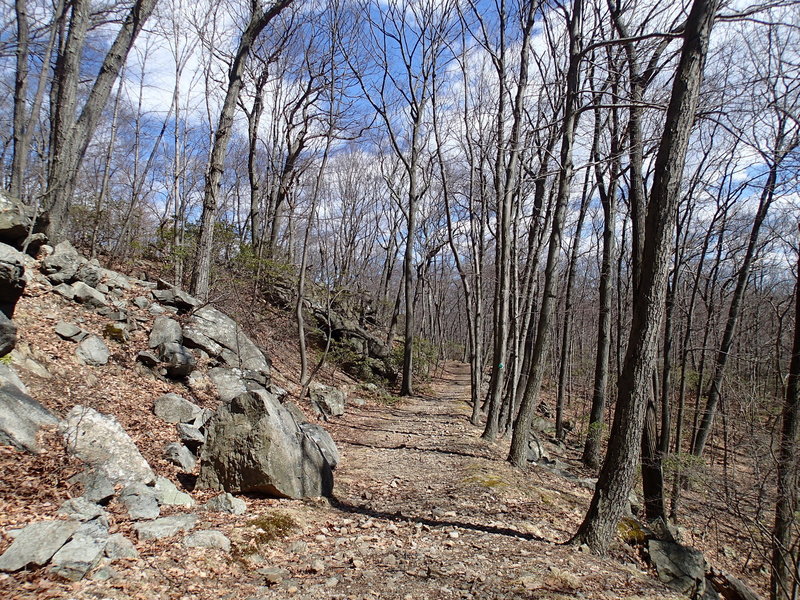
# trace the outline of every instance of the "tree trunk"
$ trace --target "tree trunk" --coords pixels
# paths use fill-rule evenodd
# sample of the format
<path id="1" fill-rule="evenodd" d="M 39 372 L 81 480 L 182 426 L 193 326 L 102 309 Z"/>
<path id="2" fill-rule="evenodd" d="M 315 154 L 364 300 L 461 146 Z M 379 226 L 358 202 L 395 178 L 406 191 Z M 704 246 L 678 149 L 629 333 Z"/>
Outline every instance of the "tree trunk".
<path id="1" fill-rule="evenodd" d="M 795 289 L 795 328 L 793 345 L 782 416 L 781 442 L 778 451 L 778 474 L 776 508 L 772 545 L 772 569 L 770 581 L 770 600 L 789 600 L 794 597 L 792 591 L 796 584 L 797 569 L 796 558 L 791 551 L 793 544 L 793 537 L 796 533 L 796 523 L 798 472 L 798 434 L 800 430 L 800 253 L 798 253 L 797 278 Z"/>
<path id="2" fill-rule="evenodd" d="M 695 0 L 686 23 L 680 60 L 674 81 L 663 134 L 656 159 L 652 189 L 646 217 L 641 280 L 637 292 L 638 307 L 634 311 L 625 359 L 618 386 L 618 397 L 608 450 L 588 512 L 573 541 L 587 544 L 593 552 L 604 553 L 616 532 L 616 526 L 627 502 L 638 464 L 647 394 L 650 385 L 663 312 L 670 246 L 669 242 L 676 211 L 678 186 L 681 181 L 686 151 L 695 114 L 704 64 L 718 0 Z"/>

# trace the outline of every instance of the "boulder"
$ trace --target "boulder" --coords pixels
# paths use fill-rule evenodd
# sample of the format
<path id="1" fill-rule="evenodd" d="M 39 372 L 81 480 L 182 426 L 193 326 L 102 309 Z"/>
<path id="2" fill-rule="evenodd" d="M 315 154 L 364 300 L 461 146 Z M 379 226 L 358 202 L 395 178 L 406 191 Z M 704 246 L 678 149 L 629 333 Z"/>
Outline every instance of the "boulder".
<path id="1" fill-rule="evenodd" d="M 78 405 L 68 413 L 61 426 L 61 431 L 69 451 L 113 483 L 128 484 L 138 482 L 144 484 L 151 484 L 155 478 L 151 469 L 121 425 L 111 416 L 103 415 L 92 409 Z"/>
<path id="2" fill-rule="evenodd" d="M 220 311 L 210 306 L 204 306 L 195 312 L 187 325 L 183 328 L 184 342 L 187 346 L 199 348 L 205 351 L 208 355 L 220 359 L 227 367 L 256 371 L 268 377 L 270 372 L 270 363 L 264 354 L 247 336 L 239 325 L 232 319 Z"/>
<path id="3" fill-rule="evenodd" d="M 83 498 L 92 503 L 101 504 L 107 503 L 116 493 L 113 482 L 101 473 L 92 470 L 84 473 L 81 478 L 84 487 Z"/>
<path id="4" fill-rule="evenodd" d="M 16 326 L 6 315 L 6 314 L 0 311 L 0 356 L 5 356 L 13 350 L 17 341 L 17 330 Z"/>
<path id="5" fill-rule="evenodd" d="M 166 343 L 175 343 L 180 345 L 183 340 L 183 336 L 180 324 L 173 319 L 166 316 L 158 316 L 154 321 L 149 337 L 148 346 L 151 348 L 156 348 Z"/>
<path id="6" fill-rule="evenodd" d="M 77 270 L 75 277 L 78 281 L 82 282 L 93 288 L 97 288 L 101 280 L 101 273 L 99 264 L 95 259 L 86 263 L 83 263 Z"/>
<path id="7" fill-rule="evenodd" d="M 63 321 L 59 321 L 54 330 L 57 335 L 62 338 L 69 341 L 80 342 L 89 334 L 74 324 Z"/>
<path id="8" fill-rule="evenodd" d="M 702 553 L 698 550 L 673 542 L 649 539 L 647 545 L 650 559 L 657 571 L 659 580 L 680 593 L 692 597 L 702 597 L 705 591 L 705 581 L 706 563 Z"/>
<path id="9" fill-rule="evenodd" d="M 184 313 L 192 310 L 201 305 L 200 301 L 182 290 L 159 278 L 156 285 L 156 289 L 152 290 L 151 293 L 155 300 L 162 304 L 176 308 L 180 312 Z"/>
<path id="10" fill-rule="evenodd" d="M 227 492 L 216 496 L 201 506 L 202 509 L 205 510 L 226 513 L 236 515 L 240 515 L 246 513 L 246 504 L 244 500 L 235 497 L 231 494 Z"/>
<path id="11" fill-rule="evenodd" d="M 33 209 L 25 205 L 19 200 L 11 196 L 4 192 L 0 191 L 0 241 L 6 244 L 17 247 L 21 247 L 31 228 L 33 221 Z"/>
<path id="12" fill-rule="evenodd" d="M 70 538 L 77 530 L 80 525 L 77 521 L 66 521 L 55 520 L 51 521 L 43 521 L 30 524 L 20 531 L 11 545 L 0 558 L 0 571 L 12 572 L 17 571 L 29 566 L 41 566 L 47 563 L 53 556 Z"/>
<path id="13" fill-rule="evenodd" d="M 108 537 L 95 537 L 88 535 L 80 535 L 76 534 L 70 541 L 58 550 L 52 558 L 49 570 L 62 577 L 71 581 L 77 581 L 81 579 L 92 569 L 97 566 L 103 556 Z"/>
<path id="14" fill-rule="evenodd" d="M 162 344 L 159 348 L 159 357 L 165 368 L 167 373 L 171 377 L 184 377 L 190 374 L 196 368 L 196 359 L 186 347 L 178 343 L 172 342 Z"/>
<path id="15" fill-rule="evenodd" d="M 127 509 L 129 517 L 133 520 L 149 520 L 156 519 L 160 514 L 159 505 L 155 489 L 141 483 L 135 482 L 125 487 L 120 494 L 120 500 Z"/>
<path id="16" fill-rule="evenodd" d="M 54 248 L 54 253 L 42 260 L 41 270 L 53 284 L 68 283 L 74 281 L 80 267 L 86 260 L 78 254 L 77 251 L 69 242 L 65 241 L 60 243 Z"/>
<path id="17" fill-rule="evenodd" d="M 12 378 L 5 377 L 0 373 L 0 444 L 11 445 L 31 453 L 41 452 L 36 440 L 37 433 L 42 426 L 58 424 L 58 420 L 53 414 L 17 386 Z"/>
<path id="18" fill-rule="evenodd" d="M 231 546 L 230 539 L 225 536 L 222 532 L 214 530 L 200 530 L 187 535 L 183 540 L 184 547 L 209 548 L 219 549 L 229 553 Z"/>
<path id="19" fill-rule="evenodd" d="M 112 560 L 132 558 L 131 559 L 139 558 L 139 554 L 133 543 L 120 533 L 117 533 L 109 536 L 104 550 L 105 555 Z"/>
<path id="20" fill-rule="evenodd" d="M 177 488 L 171 481 L 163 477 L 157 477 L 154 489 L 158 503 L 163 506 L 182 506 L 191 507 L 195 504 L 194 500 L 190 495 L 180 491 Z"/>
<path id="21" fill-rule="evenodd" d="M 0 243 L 0 309 L 8 318 L 12 318 L 16 304 L 23 293 L 26 285 L 25 270 L 26 257 L 9 246 Z"/>
<path id="22" fill-rule="evenodd" d="M 200 407 L 176 394 L 172 393 L 168 393 L 156 399 L 154 403 L 154 414 L 169 423 L 191 423 L 204 411 Z"/>
<path id="23" fill-rule="evenodd" d="M 340 416 L 344 414 L 345 402 L 345 395 L 343 391 L 331 386 L 315 383 L 309 389 L 309 395 L 312 405 L 319 414 L 326 418 L 332 416 Z"/>
<path id="24" fill-rule="evenodd" d="M 180 423 L 175 426 L 181 440 L 192 452 L 196 453 L 199 448 L 205 443 L 206 437 L 199 428 L 189 424 Z"/>
<path id="25" fill-rule="evenodd" d="M 136 360 L 141 363 L 145 366 L 149 368 L 153 368 L 159 364 L 159 356 L 153 352 L 149 351 L 140 351 L 137 355 Z"/>
<path id="26" fill-rule="evenodd" d="M 220 401 L 227 402 L 239 395 L 248 391 L 240 370 L 221 367 L 216 367 L 208 371 L 208 376 L 216 388 Z"/>
<path id="27" fill-rule="evenodd" d="M 197 460 L 194 454 L 186 447 L 179 443 L 170 443 L 165 447 L 164 456 L 170 462 L 180 467 L 186 472 L 190 472 L 194 470 Z"/>
<path id="28" fill-rule="evenodd" d="M 92 335 L 83 339 L 78 345 L 76 350 L 76 354 L 83 363 L 92 366 L 101 366 L 107 364 L 110 357 L 110 351 L 100 336 Z"/>
<path id="29" fill-rule="evenodd" d="M 310 437 L 319 448 L 324 457 L 330 465 L 332 469 L 335 469 L 340 461 L 340 455 L 337 447 L 334 441 L 328 432 L 318 424 L 306 423 L 299 424 L 299 428 L 306 436 Z"/>
<path id="30" fill-rule="evenodd" d="M 183 530 L 189 530 L 193 528 L 198 519 L 197 515 L 191 514 L 181 514 L 173 516 L 159 518 L 152 521 L 141 522 L 133 525 L 140 540 L 146 540 L 159 539 L 172 536 Z"/>
<path id="31" fill-rule="evenodd" d="M 197 487 L 236 492 L 256 492 L 281 497 L 298 498 L 331 494 L 333 483 L 331 466 L 313 440 L 302 432 L 290 414 L 281 405 L 275 397 L 264 390 L 257 390 L 240 395 L 218 409 L 207 425 L 207 441 L 201 454 L 201 470 L 197 483 Z"/>
<path id="32" fill-rule="evenodd" d="M 70 301 L 74 300 L 75 296 L 75 292 L 72 286 L 65 283 L 61 283 L 53 287 L 52 291 L 57 294 Z"/>
<path id="33" fill-rule="evenodd" d="M 78 302 L 94 308 L 102 308 L 107 306 L 108 301 L 105 295 L 96 289 L 81 281 L 77 281 L 71 285 L 74 292 L 74 300 Z"/>
<path id="34" fill-rule="evenodd" d="M 80 497 L 72 498 L 65 501 L 60 507 L 56 514 L 65 515 L 70 519 L 76 521 L 85 522 L 100 518 L 104 520 L 108 524 L 108 515 L 102 507 L 82 496 Z"/>

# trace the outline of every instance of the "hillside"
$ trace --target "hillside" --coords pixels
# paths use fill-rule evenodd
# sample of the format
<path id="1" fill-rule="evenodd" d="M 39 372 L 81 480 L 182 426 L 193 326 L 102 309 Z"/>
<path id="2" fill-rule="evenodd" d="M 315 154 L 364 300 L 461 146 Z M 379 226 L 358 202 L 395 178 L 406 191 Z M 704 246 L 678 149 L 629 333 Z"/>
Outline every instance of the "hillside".
<path id="1" fill-rule="evenodd" d="M 487 444 L 469 421 L 469 366 L 452 362 L 443 364 L 419 396 L 402 400 L 328 370 L 325 379 L 350 392 L 344 414 L 320 421 L 306 400 L 294 399 L 310 421 L 322 424 L 335 440 L 340 456 L 331 496 L 276 500 L 259 494 L 236 494 L 247 506 L 243 514 L 197 510 L 218 493 L 194 488 L 199 468 L 186 471 L 165 459 L 164 446 L 180 441 L 175 426 L 154 415 L 154 400 L 172 392 L 190 399 L 203 409 L 217 410 L 221 394 L 208 378 L 212 358 L 199 354 L 198 369 L 188 378 L 166 377 L 136 361 L 152 336 L 157 312 L 140 298 L 165 296 L 152 284 L 133 279 L 117 295 L 115 307 L 126 312 L 126 336 L 115 336 L 109 311 L 65 298 L 39 271 L 41 262 L 27 261 L 28 284 L 14 314 L 19 339 L 11 361 L 32 396 L 61 419 L 77 404 L 117 418 L 157 476 L 166 478 L 191 497 L 186 506 L 161 505 L 161 516 L 197 515 L 190 528 L 159 539 L 145 539 L 120 492 L 107 504 L 108 532 L 133 542 L 137 556 L 100 560 L 81 578 L 71 581 L 43 565 L 0 575 L 0 594 L 9 598 L 371 598 L 685 598 L 659 582 L 637 548 L 618 542 L 607 559 L 565 543 L 580 523 L 594 486 L 579 466 L 577 445 L 544 444 L 552 459 L 521 471 L 506 463 L 507 443 Z M 39 435 L 41 454 L 29 454 L 9 446 L 0 446 L 0 461 L 4 475 L 0 489 L 0 554 L 9 549 L 19 529 L 33 522 L 64 519 L 60 506 L 87 491 L 78 478 L 85 465 L 69 453 L 56 427 L 45 427 Z M 89 366 L 76 358 L 76 343 L 55 333 L 66 321 L 105 340 L 111 355 L 106 365 Z M 716 566 L 736 571 L 741 540 L 724 538 L 722 545 L 705 539 L 710 524 L 697 522 L 682 532 L 689 542 L 710 552 Z M 280 357 L 272 366 L 271 379 L 296 394 L 290 340 L 282 339 Z M 212 542 L 190 548 L 192 531 L 213 532 Z M 706 515 L 714 514 L 714 502 L 706 502 Z M 100 270 L 103 280 L 117 276 Z M 191 315 L 174 317 L 185 322 Z"/>

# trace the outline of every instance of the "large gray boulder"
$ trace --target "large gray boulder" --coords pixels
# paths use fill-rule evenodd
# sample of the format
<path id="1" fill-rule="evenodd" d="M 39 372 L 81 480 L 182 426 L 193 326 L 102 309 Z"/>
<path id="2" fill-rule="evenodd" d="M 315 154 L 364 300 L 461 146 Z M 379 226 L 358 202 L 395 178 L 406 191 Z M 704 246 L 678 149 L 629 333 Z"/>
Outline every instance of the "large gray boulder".
<path id="1" fill-rule="evenodd" d="M 201 455 L 201 469 L 197 484 L 198 488 L 207 488 L 236 493 L 255 492 L 281 497 L 298 498 L 331 494 L 333 482 L 331 466 L 312 438 L 301 431 L 294 420 L 273 395 L 263 390 L 255 390 L 238 396 L 218 410 L 207 425 L 207 440 Z"/>
<path id="2" fill-rule="evenodd" d="M 80 526 L 80 522 L 55 520 L 32 523 L 19 532 L 11 545 L 0 558 L 0 571 L 14 572 L 29 566 L 41 566 L 47 563 L 53 556 L 70 538 Z"/>
<path id="3" fill-rule="evenodd" d="M 702 597 L 705 591 L 706 579 L 705 581 L 706 562 L 701 551 L 674 542 L 651 539 L 648 542 L 648 552 L 652 563 L 655 567 L 660 581 L 679 592 L 693 598 Z"/>
<path id="4" fill-rule="evenodd" d="M 164 453 L 165 458 L 171 463 L 182 468 L 185 472 L 189 472 L 193 471 L 196 465 L 196 457 L 187 447 L 177 442 L 169 443 L 165 448 Z"/>
<path id="5" fill-rule="evenodd" d="M 92 569 L 98 565 L 103 556 L 107 541 L 107 537 L 97 537 L 90 535 L 81 535 L 77 534 L 70 541 L 58 550 L 52 558 L 49 570 L 62 577 L 71 581 L 77 581 L 81 579 Z"/>
<path id="6" fill-rule="evenodd" d="M 180 531 L 189 530 L 193 528 L 198 519 L 197 515 L 191 514 L 180 514 L 171 516 L 158 518 L 152 521 L 139 522 L 134 525 L 137 535 L 140 540 L 145 540 L 160 539 L 166 537 L 170 537 L 176 534 Z"/>
<path id="7" fill-rule="evenodd" d="M 217 358 L 230 368 L 255 371 L 268 376 L 270 372 L 270 363 L 264 354 L 248 337 L 240 326 L 232 319 L 220 311 L 210 306 L 204 306 L 196 311 L 187 325 L 183 327 L 184 342 L 187 346 L 200 348 L 213 357 Z"/>
<path id="8" fill-rule="evenodd" d="M 55 248 L 53 253 L 42 261 L 41 270 L 53 284 L 68 283 L 74 281 L 80 268 L 86 261 L 69 242 L 65 241 L 58 244 Z"/>
<path id="9" fill-rule="evenodd" d="M 193 403 L 174 393 L 169 393 L 157 398 L 154 402 L 154 414 L 169 423 L 191 423 L 204 411 L 200 407 Z"/>
<path id="10" fill-rule="evenodd" d="M 77 281 L 71 285 L 74 292 L 74 300 L 78 302 L 94 308 L 101 308 L 108 305 L 108 299 L 104 294 L 82 281 Z"/>
<path id="11" fill-rule="evenodd" d="M 218 395 L 221 401 L 227 402 L 239 395 L 248 391 L 246 384 L 239 369 L 233 369 L 222 367 L 216 367 L 209 370 L 208 375 L 217 390 Z"/>
<path id="12" fill-rule="evenodd" d="M 175 320 L 166 316 L 158 316 L 154 321 L 149 337 L 148 346 L 151 348 L 156 348 L 165 343 L 174 343 L 181 344 L 183 340 L 183 336 L 180 324 Z"/>
<path id="13" fill-rule="evenodd" d="M 122 427 L 113 417 L 101 414 L 93 409 L 77 405 L 68 413 L 61 426 L 61 431 L 69 451 L 113 483 L 127 484 L 136 483 L 151 484 L 155 478 L 153 472 L 131 439 Z"/>
<path id="14" fill-rule="evenodd" d="M 36 436 L 40 428 L 45 425 L 54 425 L 58 423 L 57 418 L 45 408 L 14 383 L 14 379 L 6 376 L 0 371 L 0 444 L 13 446 L 32 453 L 38 453 L 40 449 L 36 440 Z M 15 375 L 10 368 L 5 367 Z"/>
<path id="15" fill-rule="evenodd" d="M 337 388 L 317 383 L 314 383 L 309 389 L 309 395 L 312 405 L 319 414 L 326 418 L 332 416 L 340 416 L 344 414 L 345 406 L 345 393 Z"/>
<path id="16" fill-rule="evenodd" d="M 31 229 L 33 221 L 34 209 L 24 204 L 19 200 L 0 190 L 0 242 L 19 248 L 21 248 Z"/>

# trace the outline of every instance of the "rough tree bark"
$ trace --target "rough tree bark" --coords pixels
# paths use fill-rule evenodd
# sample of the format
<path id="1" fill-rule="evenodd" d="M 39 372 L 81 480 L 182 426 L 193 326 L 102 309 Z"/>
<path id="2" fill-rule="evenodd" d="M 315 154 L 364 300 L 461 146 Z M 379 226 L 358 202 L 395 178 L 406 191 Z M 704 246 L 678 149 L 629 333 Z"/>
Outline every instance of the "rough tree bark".
<path id="1" fill-rule="evenodd" d="M 641 278 L 637 291 L 638 306 L 634 311 L 626 354 L 618 385 L 618 397 L 608 450 L 589 509 L 582 524 L 572 540 L 576 543 L 586 543 L 593 552 L 604 553 L 614 535 L 634 480 L 639 457 L 644 416 L 663 314 L 669 259 L 670 242 L 677 204 L 677 194 L 682 175 L 689 138 L 694 119 L 710 34 L 719 0 L 695 0 L 686 23 L 680 59 L 674 81 L 664 129 L 656 159 L 653 183 L 646 217 Z"/>

